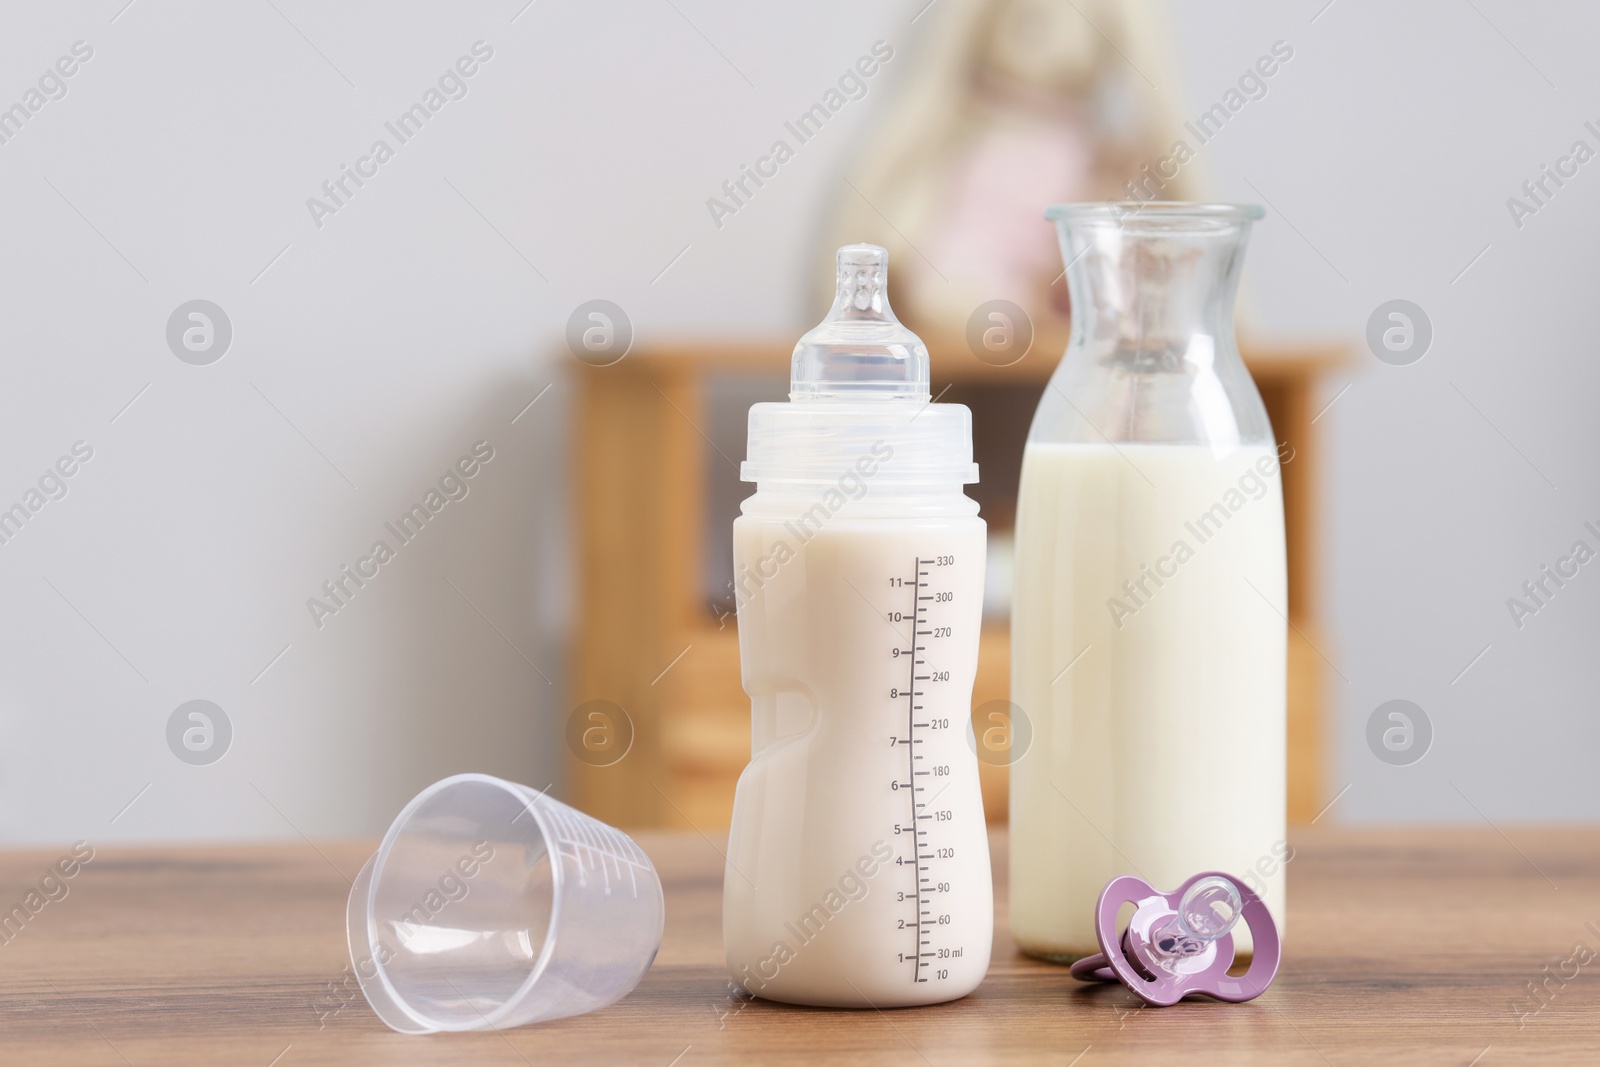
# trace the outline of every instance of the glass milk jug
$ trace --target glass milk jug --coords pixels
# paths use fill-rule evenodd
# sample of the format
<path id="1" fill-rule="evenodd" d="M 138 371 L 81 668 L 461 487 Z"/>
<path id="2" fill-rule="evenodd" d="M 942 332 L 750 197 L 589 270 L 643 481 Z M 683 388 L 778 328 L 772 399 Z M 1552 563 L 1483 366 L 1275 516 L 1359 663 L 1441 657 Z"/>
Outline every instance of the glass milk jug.
<path id="1" fill-rule="evenodd" d="M 1027 440 L 1019 493 L 1012 628 L 1012 700 L 1033 722 L 1033 744 L 1011 769 L 1011 923 L 1018 945 L 1028 954 L 1067 962 L 1098 951 L 1093 922 L 1097 895 L 1112 876 L 1134 873 L 1156 885 L 1177 885 L 1198 870 L 1273 871 L 1260 893 L 1280 925 L 1285 921 L 1282 852 L 1285 833 L 1286 572 L 1279 456 L 1264 405 L 1235 345 L 1233 303 L 1249 227 L 1262 213 L 1257 207 L 1168 203 L 1089 203 L 1050 207 L 1067 267 L 1072 316 L 1069 346 L 1040 402 Z"/>

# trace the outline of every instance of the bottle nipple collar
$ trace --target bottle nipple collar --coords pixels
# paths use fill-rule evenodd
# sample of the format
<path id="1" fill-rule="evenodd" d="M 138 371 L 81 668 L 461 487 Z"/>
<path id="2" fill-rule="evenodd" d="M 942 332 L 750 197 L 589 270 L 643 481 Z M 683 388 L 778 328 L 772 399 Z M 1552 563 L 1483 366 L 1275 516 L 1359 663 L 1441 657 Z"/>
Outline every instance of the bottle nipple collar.
<path id="1" fill-rule="evenodd" d="M 1129 875 L 1114 878 L 1104 887 L 1096 906 L 1096 934 L 1102 952 L 1072 964 L 1071 976 L 1082 981 L 1120 981 L 1150 1006 L 1169 1006 L 1194 993 L 1229 1002 L 1244 1002 L 1259 996 L 1273 981 L 1280 961 L 1281 946 L 1275 922 L 1264 902 L 1251 888 L 1220 872 L 1205 872 L 1192 876 L 1171 893 L 1162 893 L 1140 878 Z M 1253 938 L 1253 961 L 1244 976 L 1227 975 L 1235 957 L 1231 930 L 1242 917 Z M 1117 914 L 1124 903 L 1133 903 L 1137 908 L 1125 932 L 1118 936 Z"/>
<path id="2" fill-rule="evenodd" d="M 758 403 L 750 409 L 743 480 L 801 489 L 814 498 L 870 460 L 873 491 L 947 490 L 977 480 L 977 467 L 972 460 L 970 411 L 960 404 L 932 402 L 929 356 L 926 345 L 896 317 L 888 301 L 888 252 L 880 246 L 853 243 L 838 249 L 835 298 L 826 318 L 800 338 L 791 357 L 790 403 Z"/>

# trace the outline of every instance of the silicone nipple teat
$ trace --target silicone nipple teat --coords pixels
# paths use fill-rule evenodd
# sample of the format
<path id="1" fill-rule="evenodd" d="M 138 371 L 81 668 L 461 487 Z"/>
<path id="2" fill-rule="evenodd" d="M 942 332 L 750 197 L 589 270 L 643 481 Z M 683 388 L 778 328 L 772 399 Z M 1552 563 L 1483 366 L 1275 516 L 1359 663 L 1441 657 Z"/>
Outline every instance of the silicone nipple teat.
<path id="1" fill-rule="evenodd" d="M 1281 949 L 1276 926 L 1267 907 L 1253 890 L 1223 873 L 1207 872 L 1193 876 L 1171 893 L 1162 893 L 1134 875 L 1112 879 L 1103 890 L 1096 908 L 1096 932 L 1102 952 L 1074 963 L 1071 976 L 1084 981 L 1120 981 L 1151 1006 L 1168 1006 L 1192 993 L 1232 1002 L 1244 1002 L 1262 994 L 1276 975 Z M 1253 938 L 1254 957 L 1246 974 L 1235 977 L 1226 974 L 1234 959 L 1232 929 L 1242 917 Z M 1120 937 L 1116 927 L 1118 910 L 1123 903 L 1135 903 L 1136 911 Z"/>
<path id="2" fill-rule="evenodd" d="M 838 249 L 835 299 L 825 319 L 801 338 L 794 350 L 791 368 L 791 400 L 837 399 L 929 399 L 929 359 L 926 347 L 916 334 L 899 322 L 889 304 L 887 289 L 887 250 L 874 244 L 851 244 Z"/>
<path id="3" fill-rule="evenodd" d="M 853 244 L 840 247 L 836 255 L 838 295 L 845 297 L 848 307 L 844 313 L 853 318 L 852 310 L 863 319 L 894 321 L 894 316 L 887 306 L 887 250 L 882 247 L 868 244 Z M 830 312 L 829 319 L 836 315 Z"/>
<path id="4" fill-rule="evenodd" d="M 1220 877 L 1205 877 L 1189 886 L 1172 915 L 1152 928 L 1149 940 L 1150 948 L 1158 959 L 1167 963 L 1203 954 L 1212 943 L 1232 930 L 1241 915 L 1242 903 L 1237 890 L 1230 880 Z"/>

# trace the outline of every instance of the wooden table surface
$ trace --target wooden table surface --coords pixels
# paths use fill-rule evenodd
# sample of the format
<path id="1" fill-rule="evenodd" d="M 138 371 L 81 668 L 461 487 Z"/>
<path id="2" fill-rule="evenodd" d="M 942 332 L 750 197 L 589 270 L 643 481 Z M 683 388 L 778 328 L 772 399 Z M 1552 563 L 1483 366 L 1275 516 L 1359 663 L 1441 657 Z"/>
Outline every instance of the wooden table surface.
<path id="1" fill-rule="evenodd" d="M 690 833 L 639 835 L 662 872 L 669 899 L 665 942 L 652 970 L 632 996 L 598 1014 L 499 1033 L 410 1037 L 393 1034 L 339 984 L 347 964 L 343 925 L 347 882 L 370 852 L 370 843 L 134 849 L 105 846 L 0 948 L 0 1063 L 81 1065 L 532 1064 L 882 1063 L 930 1065 L 990 1063 L 1096 1064 L 1151 1062 L 1322 1064 L 1393 1062 L 1424 1064 L 1600 1063 L 1600 956 L 1600 859 L 1600 829 L 1305 830 L 1293 837 L 1285 966 L 1268 994 L 1244 1006 L 1193 1000 L 1168 1009 L 1147 1009 L 1120 987 L 1080 987 L 1062 969 L 1018 956 L 1004 914 L 1005 837 L 995 834 L 997 933 L 989 978 L 971 997 L 944 1006 L 886 1012 L 795 1009 L 736 996 L 722 967 L 720 935 L 721 841 Z M 22 902 L 64 850 L 0 853 L 0 903 Z M 1535 1002 L 1528 983 L 1544 980 L 1549 992 Z"/>

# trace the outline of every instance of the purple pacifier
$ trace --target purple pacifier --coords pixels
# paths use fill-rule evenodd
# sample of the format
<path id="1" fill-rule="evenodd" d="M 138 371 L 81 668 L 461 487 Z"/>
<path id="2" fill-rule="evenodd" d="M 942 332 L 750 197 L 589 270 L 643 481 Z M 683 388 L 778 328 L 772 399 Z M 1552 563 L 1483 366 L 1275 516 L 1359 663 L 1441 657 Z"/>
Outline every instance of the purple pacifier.
<path id="1" fill-rule="evenodd" d="M 1165 895 L 1140 878 L 1127 875 L 1112 879 L 1103 889 L 1096 907 L 1096 934 L 1102 953 L 1073 963 L 1070 974 L 1081 981 L 1120 981 L 1150 1006 L 1170 1006 L 1192 993 L 1230 1002 L 1244 1002 L 1259 996 L 1273 981 L 1280 961 L 1281 947 L 1276 925 L 1266 905 L 1253 890 L 1219 871 L 1194 875 L 1172 892 Z M 1243 917 L 1253 938 L 1253 961 L 1244 976 L 1226 974 L 1235 957 L 1231 929 Z M 1125 933 L 1117 935 L 1117 914 L 1123 903 L 1133 903 L 1137 908 Z"/>

